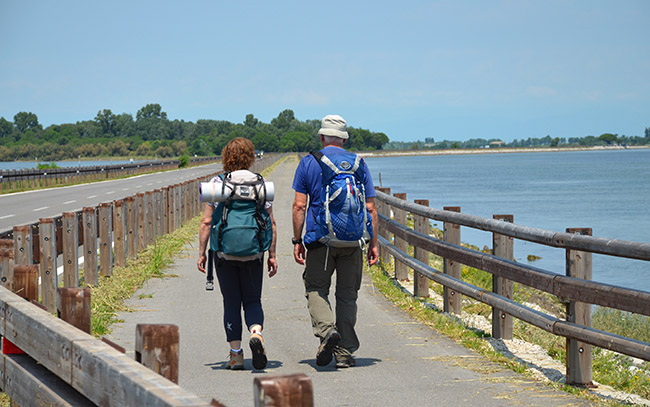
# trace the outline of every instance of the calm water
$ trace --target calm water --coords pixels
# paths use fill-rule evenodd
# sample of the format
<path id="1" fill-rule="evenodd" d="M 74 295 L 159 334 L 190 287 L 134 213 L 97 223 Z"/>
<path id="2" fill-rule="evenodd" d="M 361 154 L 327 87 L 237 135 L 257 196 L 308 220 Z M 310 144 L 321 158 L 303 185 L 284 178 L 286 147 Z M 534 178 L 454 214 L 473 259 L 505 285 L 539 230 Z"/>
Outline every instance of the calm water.
<path id="1" fill-rule="evenodd" d="M 366 158 L 376 185 L 379 185 L 379 173 L 384 187 L 390 187 L 392 192 L 405 192 L 409 201 L 416 199 L 429 199 L 431 207 L 440 209 L 444 206 L 460 206 L 464 213 L 491 218 L 493 214 L 513 214 L 515 223 L 558 232 L 570 227 L 592 227 L 594 236 L 650 243 L 650 149 L 636 150 L 495 154 L 470 155 Z M 627 287 L 650 291 L 650 262 L 593 255 L 593 280 Z M 515 260 L 560 274 L 565 274 L 565 250 L 515 240 Z M 482 247 L 491 244 L 491 233 L 462 227 L 461 240 Z M 540 256 L 541 260 L 527 262 L 528 254 Z"/>
<path id="2" fill-rule="evenodd" d="M 91 166 L 114 165 L 131 162 L 128 160 L 111 160 L 83 161 L 74 160 L 72 161 L 55 161 L 55 162 L 59 168 L 66 167 Z M 27 169 L 35 169 L 39 163 L 44 164 L 48 164 L 52 161 L 11 161 L 9 162 L 0 162 L 0 171 Z M 141 161 L 139 160 L 134 160 L 134 162 Z"/>

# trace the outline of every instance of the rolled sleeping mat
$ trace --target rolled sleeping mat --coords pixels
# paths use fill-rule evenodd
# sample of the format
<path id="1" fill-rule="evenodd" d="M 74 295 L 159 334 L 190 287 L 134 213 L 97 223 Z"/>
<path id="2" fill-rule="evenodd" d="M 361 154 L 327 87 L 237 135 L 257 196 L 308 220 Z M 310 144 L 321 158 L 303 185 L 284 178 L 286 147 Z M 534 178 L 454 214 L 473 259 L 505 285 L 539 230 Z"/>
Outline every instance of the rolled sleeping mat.
<path id="1" fill-rule="evenodd" d="M 264 201 L 274 201 L 274 183 L 269 181 L 265 181 L 264 185 L 260 184 L 254 185 L 236 185 L 225 183 L 204 182 L 199 184 L 199 197 L 202 202 L 222 202 L 232 195 L 232 198 L 236 200 L 255 200 L 256 195 L 252 188 L 257 188 L 259 197 Z"/>

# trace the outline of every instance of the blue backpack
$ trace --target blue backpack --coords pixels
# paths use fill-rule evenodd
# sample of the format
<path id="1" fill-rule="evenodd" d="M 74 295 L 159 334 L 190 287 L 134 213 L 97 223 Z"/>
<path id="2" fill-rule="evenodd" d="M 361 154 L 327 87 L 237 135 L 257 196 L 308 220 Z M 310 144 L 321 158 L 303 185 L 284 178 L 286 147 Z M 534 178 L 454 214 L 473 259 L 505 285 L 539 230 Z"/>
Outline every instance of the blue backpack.
<path id="1" fill-rule="evenodd" d="M 373 233 L 371 216 L 367 213 L 365 186 L 365 162 L 360 157 L 353 153 L 345 152 L 334 154 L 329 157 L 319 151 L 310 153 L 318 162 L 322 171 L 321 207 L 316 217 L 315 223 L 316 229 L 314 233 L 305 234 L 305 245 L 316 241 L 333 247 L 363 247 L 371 238 Z"/>

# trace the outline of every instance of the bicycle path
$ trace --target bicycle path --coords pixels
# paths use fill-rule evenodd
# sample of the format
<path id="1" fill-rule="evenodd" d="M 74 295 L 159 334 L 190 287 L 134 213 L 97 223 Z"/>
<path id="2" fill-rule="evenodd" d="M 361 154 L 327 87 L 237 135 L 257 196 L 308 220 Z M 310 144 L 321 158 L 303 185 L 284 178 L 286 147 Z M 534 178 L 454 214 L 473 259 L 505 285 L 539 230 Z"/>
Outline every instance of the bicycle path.
<path id="1" fill-rule="evenodd" d="M 315 361 L 318 339 L 313 336 L 302 283 L 302 267 L 293 261 L 291 239 L 292 178 L 298 161 L 291 158 L 280 164 L 268 177 L 275 185 L 274 213 L 278 227 L 278 274 L 272 278 L 265 276 L 262 300 L 265 316 L 264 338 L 269 360 L 267 368 L 262 371 L 253 371 L 246 335 L 243 343 L 246 371 L 231 371 L 224 368 L 229 349 L 223 328 L 221 296 L 217 286 L 213 292 L 205 291 L 205 275 L 197 271 L 198 236 L 166 271 L 175 277 L 151 280 L 127 302 L 136 312 L 121 313 L 119 317 L 124 321 L 113 325 L 113 333 L 107 337 L 125 347 L 128 354 L 133 355 L 136 323 L 171 323 L 179 326 L 180 336 L 179 385 L 209 401 L 213 398 L 230 407 L 253 405 L 253 379 L 259 376 L 304 373 L 313 381 L 315 406 L 435 406 L 447 404 L 461 406 L 589 406 L 594 404 L 576 396 L 557 390 L 513 372 L 458 344 L 425 325 L 415 321 L 388 301 L 374 288 L 366 274 L 359 295 L 357 328 L 362 347 L 355 353 L 357 367 L 336 370 L 334 363 L 326 367 L 317 367 Z"/>

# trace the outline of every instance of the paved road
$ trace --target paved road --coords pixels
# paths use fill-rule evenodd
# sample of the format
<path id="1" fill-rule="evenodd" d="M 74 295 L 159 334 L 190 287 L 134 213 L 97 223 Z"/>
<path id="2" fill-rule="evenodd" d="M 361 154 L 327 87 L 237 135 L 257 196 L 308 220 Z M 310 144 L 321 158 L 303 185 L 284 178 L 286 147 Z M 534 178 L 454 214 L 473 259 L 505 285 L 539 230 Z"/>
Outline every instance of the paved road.
<path id="1" fill-rule="evenodd" d="M 198 240 L 187 246 L 185 251 L 167 271 L 176 277 L 152 280 L 128 301 L 135 312 L 121 314 L 122 323 L 115 324 L 110 338 L 123 346 L 133 355 L 136 323 L 174 323 L 180 328 L 180 363 L 179 382 L 182 387 L 209 400 L 214 398 L 231 407 L 253 405 L 253 379 L 261 375 L 307 374 L 313 382 L 316 406 L 420 406 L 429 405 L 482 406 L 586 406 L 591 405 L 583 399 L 558 391 L 514 373 L 457 344 L 428 327 L 411 319 L 384 298 L 365 277 L 359 299 L 358 331 L 362 348 L 355 354 L 358 362 L 355 368 L 337 370 L 333 365 L 322 368 L 315 365 L 315 354 L 318 342 L 312 333 L 301 280 L 302 268 L 293 261 L 291 243 L 291 179 L 298 160 L 287 160 L 269 176 L 277 188 L 274 211 L 279 228 L 278 254 L 279 274 L 264 280 L 263 302 L 266 318 L 264 336 L 268 351 L 269 363 L 265 371 L 253 371 L 248 346 L 244 344 L 246 371 L 230 371 L 223 368 L 229 349 L 222 326 L 221 296 L 218 290 L 206 293 L 204 276 L 196 270 Z"/>
<path id="2" fill-rule="evenodd" d="M 129 178 L 90 183 L 64 187 L 52 188 L 0 195 L 0 231 L 10 230 L 13 226 L 37 222 L 39 218 L 59 216 L 62 212 L 79 210 L 86 206 L 95 206 L 101 203 L 123 198 L 137 193 L 160 188 L 196 178 L 202 175 L 221 170 L 221 164 L 212 164 L 202 166 L 150 174 L 145 174 Z"/>

